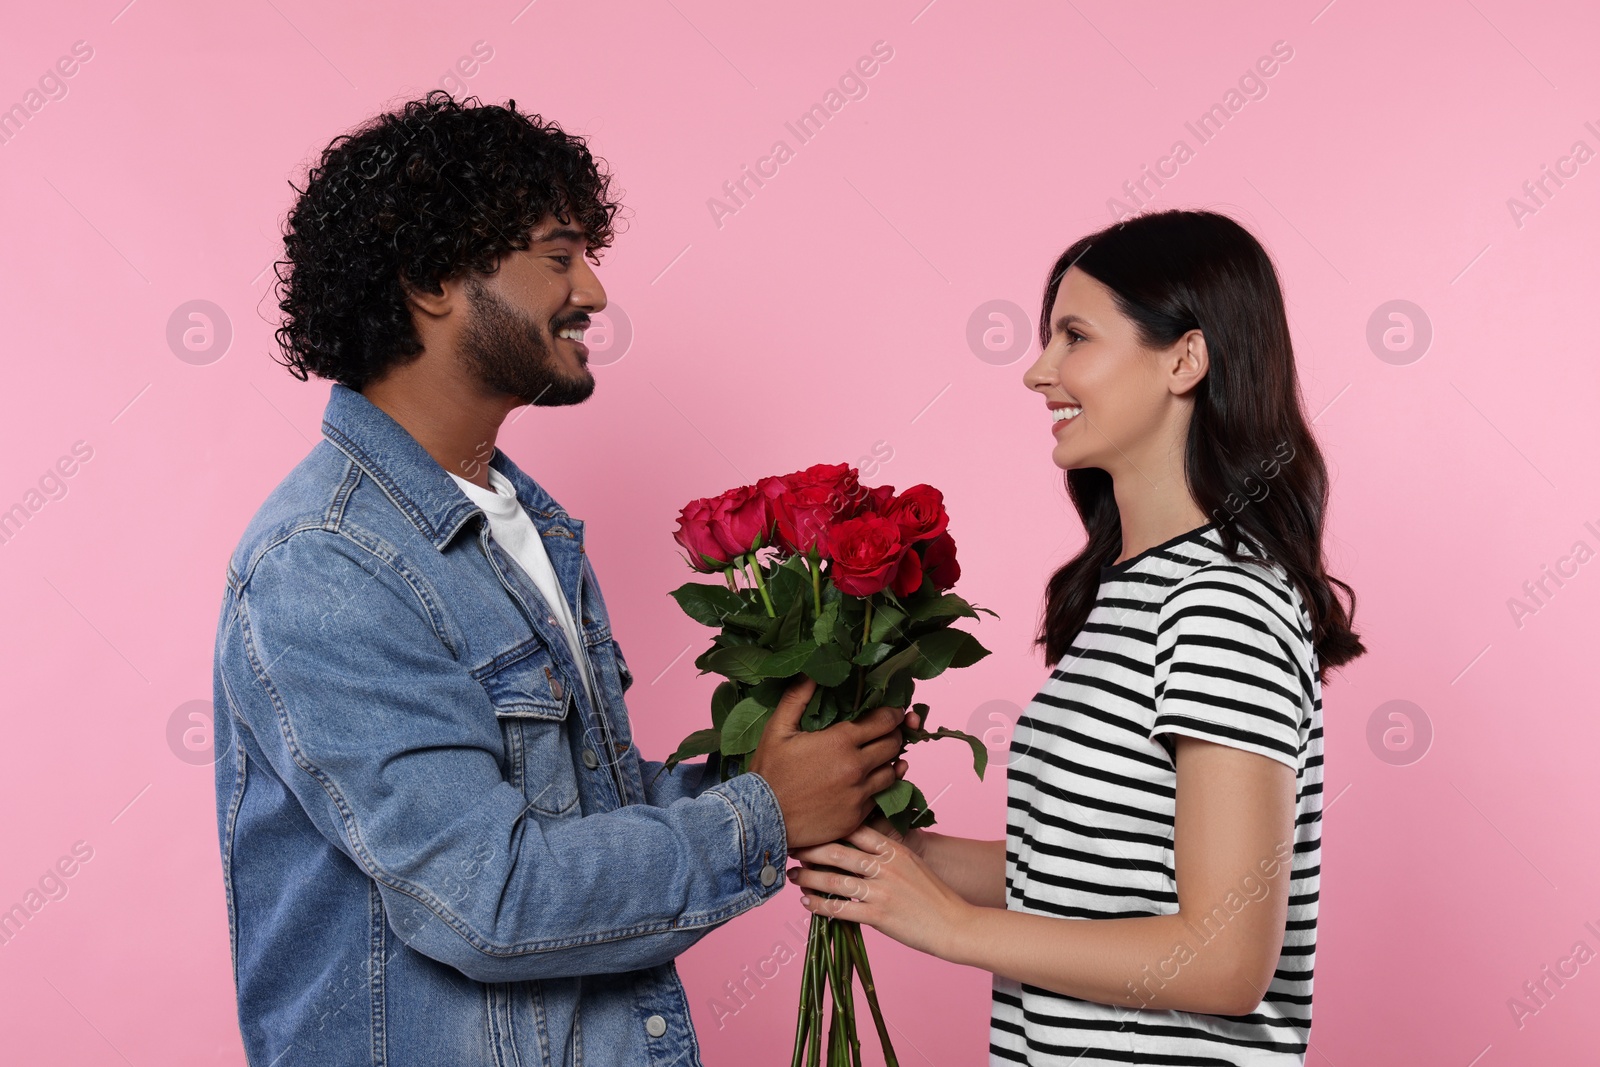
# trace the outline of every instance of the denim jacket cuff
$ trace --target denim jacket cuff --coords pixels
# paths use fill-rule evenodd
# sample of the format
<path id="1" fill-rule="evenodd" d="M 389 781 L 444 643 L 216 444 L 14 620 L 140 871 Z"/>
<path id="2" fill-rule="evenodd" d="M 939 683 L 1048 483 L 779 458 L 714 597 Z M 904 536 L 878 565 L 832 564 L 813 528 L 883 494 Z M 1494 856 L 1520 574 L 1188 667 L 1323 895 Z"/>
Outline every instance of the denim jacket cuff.
<path id="1" fill-rule="evenodd" d="M 720 794 L 734 808 L 739 820 L 742 847 L 741 866 L 746 883 L 764 900 L 780 891 L 785 883 L 784 873 L 787 863 L 787 833 L 780 807 L 770 785 L 758 774 L 746 771 L 706 790 Z"/>

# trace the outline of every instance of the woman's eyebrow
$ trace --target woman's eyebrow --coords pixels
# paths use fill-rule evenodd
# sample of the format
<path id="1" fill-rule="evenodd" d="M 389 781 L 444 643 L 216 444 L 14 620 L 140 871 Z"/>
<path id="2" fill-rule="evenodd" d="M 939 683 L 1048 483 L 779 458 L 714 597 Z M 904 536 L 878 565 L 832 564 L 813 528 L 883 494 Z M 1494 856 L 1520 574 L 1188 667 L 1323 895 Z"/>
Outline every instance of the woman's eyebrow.
<path id="1" fill-rule="evenodd" d="M 1070 313 L 1064 315 L 1057 319 L 1053 325 L 1054 331 L 1060 331 L 1065 329 L 1070 325 L 1077 323 L 1093 326 L 1090 321 L 1074 313 Z"/>

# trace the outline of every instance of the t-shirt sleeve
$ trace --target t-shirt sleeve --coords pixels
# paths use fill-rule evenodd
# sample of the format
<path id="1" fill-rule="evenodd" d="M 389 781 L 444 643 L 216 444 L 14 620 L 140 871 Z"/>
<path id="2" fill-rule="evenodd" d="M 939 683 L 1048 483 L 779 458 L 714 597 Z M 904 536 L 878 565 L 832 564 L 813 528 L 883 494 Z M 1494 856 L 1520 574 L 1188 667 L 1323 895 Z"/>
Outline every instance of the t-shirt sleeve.
<path id="1" fill-rule="evenodd" d="M 1154 688 L 1155 713 L 1150 735 L 1183 734 L 1265 755 L 1298 770 L 1302 743 L 1303 691 L 1300 649 L 1305 637 L 1278 613 L 1291 610 L 1280 598 L 1290 596 L 1289 587 L 1227 568 L 1197 570 L 1176 585 L 1158 612 Z"/>

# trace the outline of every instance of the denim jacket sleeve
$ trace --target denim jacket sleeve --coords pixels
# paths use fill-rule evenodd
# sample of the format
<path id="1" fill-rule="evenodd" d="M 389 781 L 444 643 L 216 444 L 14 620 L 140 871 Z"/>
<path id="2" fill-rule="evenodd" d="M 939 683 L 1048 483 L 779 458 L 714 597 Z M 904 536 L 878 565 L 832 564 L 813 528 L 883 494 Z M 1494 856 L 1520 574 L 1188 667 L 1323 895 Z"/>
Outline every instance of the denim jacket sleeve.
<path id="1" fill-rule="evenodd" d="M 716 783 L 716 775 L 706 776 L 706 761 L 682 762 L 671 769 L 665 769 L 665 761 L 652 761 L 640 760 L 647 804 L 658 806 L 666 806 L 680 799 L 698 797 L 710 786 Z"/>
<path id="2" fill-rule="evenodd" d="M 374 879 L 390 924 L 406 944 L 478 981 L 499 982 L 630 971 L 669 962 L 714 927 L 776 895 L 786 879 L 764 885 L 761 874 L 769 863 L 781 874 L 787 859 L 785 830 L 775 797 L 764 780 L 750 772 L 661 804 L 638 804 L 543 825 L 500 771 L 503 739 L 487 694 L 461 661 L 431 590 L 391 552 L 360 543 L 341 532 L 317 528 L 296 531 L 258 558 L 240 590 L 232 623 L 237 629 L 219 668 L 233 713 L 247 726 L 275 772 L 287 783 L 323 836 Z"/>

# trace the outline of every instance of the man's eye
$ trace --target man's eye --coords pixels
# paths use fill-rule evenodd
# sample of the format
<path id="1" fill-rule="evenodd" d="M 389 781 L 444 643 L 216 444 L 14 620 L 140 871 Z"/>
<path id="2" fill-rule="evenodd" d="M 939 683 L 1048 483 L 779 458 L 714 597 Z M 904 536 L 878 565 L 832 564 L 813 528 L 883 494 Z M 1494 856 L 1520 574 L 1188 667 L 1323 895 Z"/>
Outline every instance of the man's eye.
<path id="1" fill-rule="evenodd" d="M 571 261 L 571 256 L 567 253 L 556 254 L 551 257 L 560 263 L 563 268 L 570 267 Z"/>

